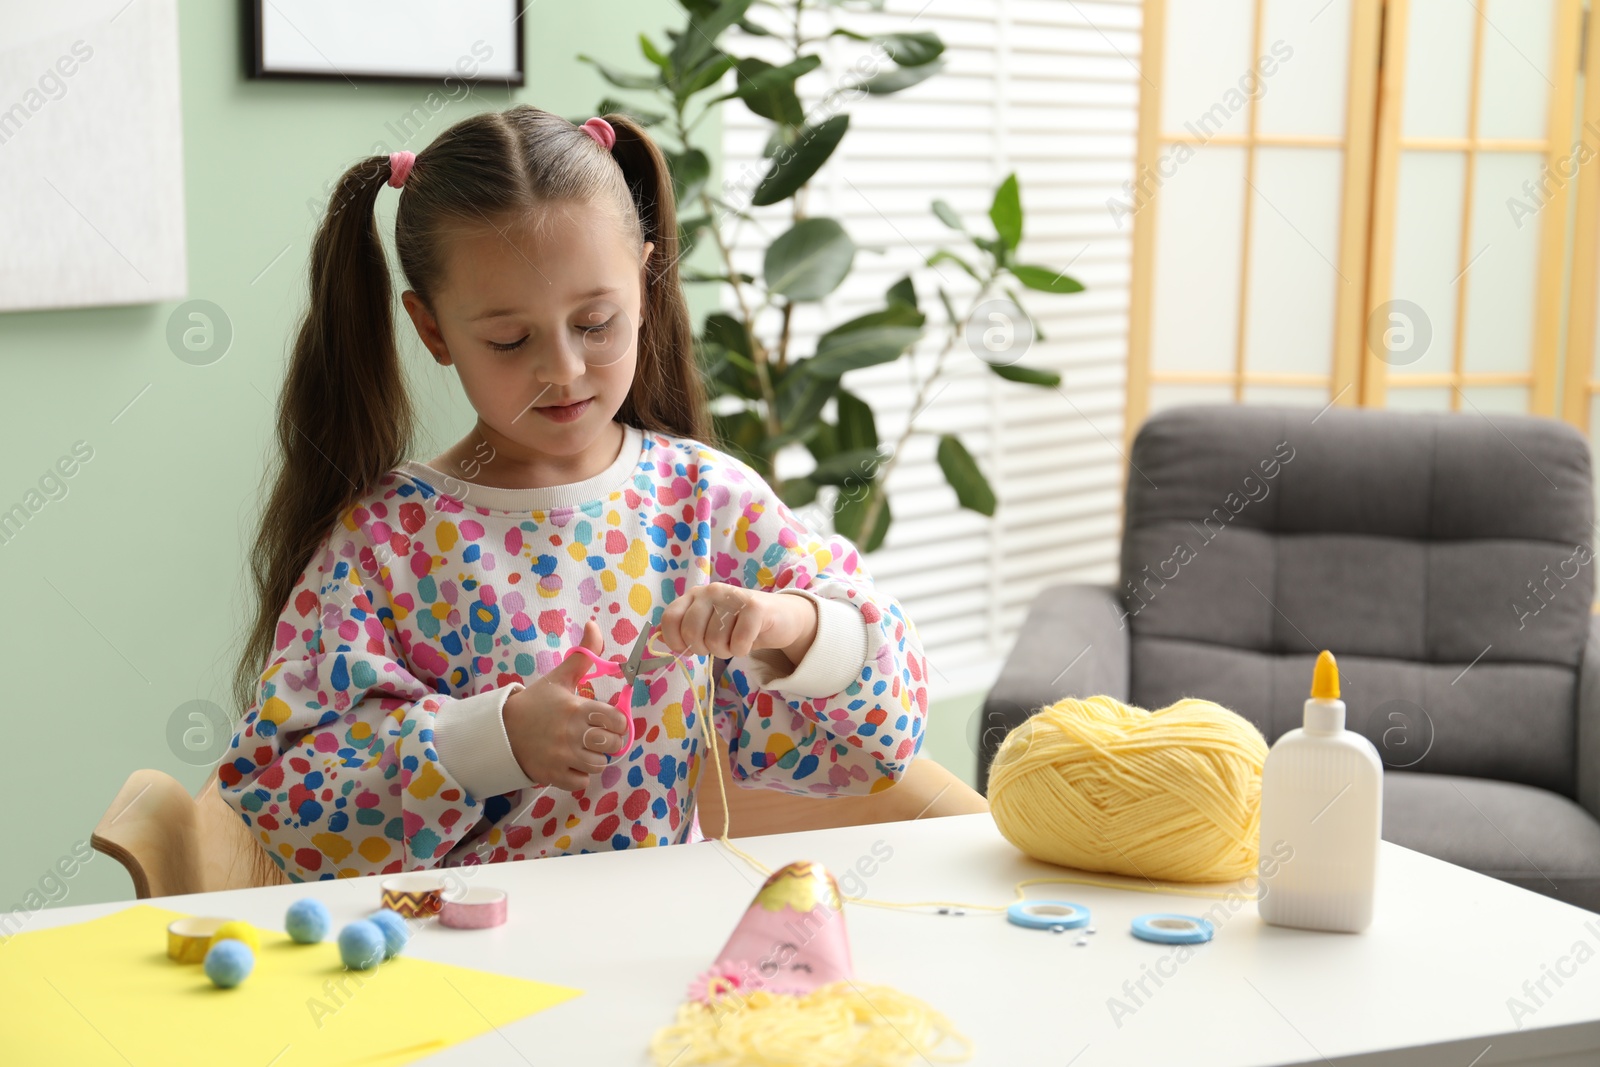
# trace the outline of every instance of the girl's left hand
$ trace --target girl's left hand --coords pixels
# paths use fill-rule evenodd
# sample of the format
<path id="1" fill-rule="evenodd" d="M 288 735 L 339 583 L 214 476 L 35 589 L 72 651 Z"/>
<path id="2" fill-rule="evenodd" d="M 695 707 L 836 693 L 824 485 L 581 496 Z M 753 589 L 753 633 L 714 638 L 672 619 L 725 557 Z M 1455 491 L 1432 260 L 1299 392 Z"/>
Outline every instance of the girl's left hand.
<path id="1" fill-rule="evenodd" d="M 720 581 L 693 587 L 665 608 L 658 625 L 661 643 L 675 652 L 720 657 L 744 656 L 754 649 L 776 648 L 786 650 L 802 642 L 808 645 L 815 634 L 816 609 L 806 597 L 746 589 Z"/>

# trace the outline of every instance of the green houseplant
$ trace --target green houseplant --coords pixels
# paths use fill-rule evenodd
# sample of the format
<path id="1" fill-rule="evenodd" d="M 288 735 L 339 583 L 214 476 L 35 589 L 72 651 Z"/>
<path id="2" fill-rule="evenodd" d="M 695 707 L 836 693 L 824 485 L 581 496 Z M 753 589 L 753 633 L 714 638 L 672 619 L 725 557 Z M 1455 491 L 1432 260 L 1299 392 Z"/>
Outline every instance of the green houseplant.
<path id="1" fill-rule="evenodd" d="M 914 381 L 913 416 L 895 443 L 881 442 L 872 406 L 841 384 L 846 372 L 902 359 L 931 329 L 909 274 L 886 291 L 882 307 L 825 330 L 809 353 L 796 354 L 791 322 L 797 305 L 826 298 L 849 277 L 858 247 L 838 220 L 805 213 L 807 186 L 849 132 L 848 102 L 909 89 L 942 70 L 944 43 L 932 32 L 864 34 L 840 26 L 819 37 L 801 32 L 807 9 L 879 10 L 884 0 L 679 0 L 686 19 L 662 47 L 642 33 L 638 44 L 649 68 L 642 73 L 620 71 L 582 55 L 610 85 L 644 97 L 640 104 L 603 99 L 599 112 L 625 112 L 653 129 L 673 168 L 683 256 L 706 240 L 715 245 L 721 264 L 719 273 L 684 273 L 687 281 L 728 283 L 737 306 L 706 316 L 696 349 L 711 396 L 712 414 L 722 445 L 758 470 L 791 508 L 812 504 L 823 486 L 838 487 L 832 505 L 834 529 L 870 552 L 881 544 L 892 520 L 884 485 L 911 433 L 934 433 L 915 424 L 948 358 L 962 341 L 999 377 L 1032 386 L 1058 387 L 1059 374 L 1017 364 L 1017 330 L 1031 339 L 1039 330 L 1020 302 L 1019 287 L 1053 294 L 1081 291 L 1082 285 L 1062 272 L 1016 261 L 1024 220 L 1018 181 L 1013 173 L 996 188 L 988 215 L 994 234 L 974 233 L 944 200 L 934 200 L 932 210 L 965 244 L 958 250 L 941 248 L 925 259 L 930 268 L 950 263 L 978 283 L 963 311 L 940 285 L 943 339 L 931 374 Z M 709 155 L 694 143 L 695 130 L 714 109 L 736 100 L 771 126 L 764 151 L 767 167 L 752 190 L 714 190 Z M 979 464 L 956 434 L 938 433 L 937 459 L 961 506 L 991 516 L 997 500 Z M 736 270 L 730 228 L 751 218 L 748 208 L 789 203 L 790 227 L 767 246 L 760 277 Z M 871 44 L 862 61 L 808 110 L 801 102 L 795 82 L 822 65 L 815 47 L 835 35 Z M 721 43 L 735 30 L 780 41 L 787 55 L 780 64 L 734 54 Z M 775 456 L 791 444 L 806 447 L 816 464 L 806 476 L 784 480 L 775 471 Z M 996 294 L 1004 292 L 1013 311 L 996 310 Z"/>

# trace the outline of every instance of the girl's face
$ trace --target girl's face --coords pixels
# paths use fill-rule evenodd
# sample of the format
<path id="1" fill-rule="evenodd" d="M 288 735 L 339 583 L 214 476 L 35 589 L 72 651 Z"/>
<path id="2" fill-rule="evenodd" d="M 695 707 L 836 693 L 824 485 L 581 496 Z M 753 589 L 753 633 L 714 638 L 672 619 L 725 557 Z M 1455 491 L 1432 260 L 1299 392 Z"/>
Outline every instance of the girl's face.
<path id="1" fill-rule="evenodd" d="M 541 231 L 522 224 L 499 230 L 488 224 L 464 230 L 445 250 L 446 279 L 430 312 L 411 289 L 401 297 L 421 337 L 440 365 L 455 366 L 467 397 L 478 414 L 480 433 L 512 465 L 562 456 L 578 464 L 615 442 L 610 427 L 634 380 L 645 265 L 653 244 L 646 242 L 642 258 L 634 254 L 617 223 L 584 204 L 556 204 L 544 210 Z"/>

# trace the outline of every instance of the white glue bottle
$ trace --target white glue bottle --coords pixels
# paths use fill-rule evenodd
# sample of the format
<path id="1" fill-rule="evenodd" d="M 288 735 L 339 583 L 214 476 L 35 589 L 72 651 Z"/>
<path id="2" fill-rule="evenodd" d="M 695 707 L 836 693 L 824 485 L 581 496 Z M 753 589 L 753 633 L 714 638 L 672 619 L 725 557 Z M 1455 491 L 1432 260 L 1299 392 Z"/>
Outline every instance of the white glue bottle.
<path id="1" fill-rule="evenodd" d="M 1372 743 L 1360 734 L 1345 729 L 1345 705 L 1340 699 L 1337 667 L 1330 651 L 1322 650 L 1316 661 L 1310 699 L 1304 703 L 1304 725 L 1283 734 L 1270 749 L 1261 776 L 1258 911 L 1264 921 L 1275 925 L 1341 932 L 1362 932 L 1371 922 L 1382 824 L 1382 762 Z"/>

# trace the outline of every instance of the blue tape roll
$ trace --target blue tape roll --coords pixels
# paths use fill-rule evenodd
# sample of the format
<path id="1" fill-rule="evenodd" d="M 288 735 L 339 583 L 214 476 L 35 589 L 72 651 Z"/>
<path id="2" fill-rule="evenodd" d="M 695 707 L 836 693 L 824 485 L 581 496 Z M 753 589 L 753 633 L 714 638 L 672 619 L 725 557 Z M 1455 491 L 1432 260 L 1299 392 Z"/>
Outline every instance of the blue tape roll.
<path id="1" fill-rule="evenodd" d="M 1152 942 L 1168 944 L 1192 944 L 1210 941 L 1215 933 L 1211 922 L 1201 918 L 1176 914 L 1154 913 L 1136 917 L 1132 923 L 1132 933 L 1138 938 Z"/>
<path id="2" fill-rule="evenodd" d="M 1060 901 L 1021 901 L 1011 905 L 1007 910 L 1007 919 L 1014 924 L 1033 929 L 1076 929 L 1086 926 L 1090 920 L 1090 911 L 1081 905 Z"/>

